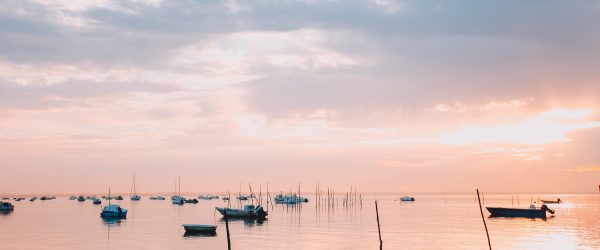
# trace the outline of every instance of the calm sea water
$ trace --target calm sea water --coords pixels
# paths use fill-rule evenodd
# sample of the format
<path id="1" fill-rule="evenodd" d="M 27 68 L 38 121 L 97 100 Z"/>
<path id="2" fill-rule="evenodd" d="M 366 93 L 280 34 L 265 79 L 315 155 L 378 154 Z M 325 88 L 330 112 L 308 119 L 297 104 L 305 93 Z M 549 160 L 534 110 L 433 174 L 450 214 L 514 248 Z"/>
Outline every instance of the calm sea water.
<path id="1" fill-rule="evenodd" d="M 250 220 L 238 220 L 230 221 L 232 249 L 378 249 L 378 236 L 374 200 L 378 200 L 384 249 L 487 249 L 487 241 L 475 195 L 471 194 L 457 195 L 415 195 L 416 202 L 408 203 L 398 202 L 399 195 L 373 195 L 363 198 L 362 207 L 358 204 L 352 208 L 344 208 L 340 201 L 333 207 L 317 207 L 313 196 L 310 201 L 302 206 L 275 205 L 270 207 L 268 220 L 261 222 Z M 104 222 L 99 216 L 101 206 L 93 205 L 91 201 L 79 202 L 60 197 L 55 200 L 30 202 L 26 201 L 12 202 L 16 207 L 14 212 L 0 215 L 0 245 L 2 249 L 226 249 L 227 245 L 224 221 L 214 208 L 227 204 L 220 200 L 201 201 L 197 204 L 172 205 L 170 200 L 160 201 L 150 200 L 146 197 L 136 202 L 125 200 L 117 203 L 129 210 L 127 220 Z M 566 203 L 549 206 L 557 211 L 555 216 L 546 220 L 494 218 L 488 218 L 488 212 L 484 211 L 493 247 L 497 249 L 600 249 L 600 195 L 561 195 L 539 196 L 550 199 L 560 197 Z M 485 206 L 527 207 L 531 198 L 537 200 L 538 196 L 520 194 L 519 204 L 508 195 L 485 195 Z M 181 225 L 186 223 L 218 224 L 217 236 L 186 236 Z"/>

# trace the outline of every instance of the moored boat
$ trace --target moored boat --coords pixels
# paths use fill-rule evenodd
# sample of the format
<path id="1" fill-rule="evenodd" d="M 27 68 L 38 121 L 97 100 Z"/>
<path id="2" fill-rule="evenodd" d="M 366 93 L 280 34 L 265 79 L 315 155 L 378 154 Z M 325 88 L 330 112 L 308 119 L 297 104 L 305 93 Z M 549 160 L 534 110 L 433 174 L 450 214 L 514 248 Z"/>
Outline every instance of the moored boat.
<path id="1" fill-rule="evenodd" d="M 285 195 L 279 194 L 274 197 L 274 199 L 275 203 L 280 204 L 297 204 L 303 202 L 308 202 L 308 199 L 303 197 L 301 197 L 295 194 L 287 194 Z"/>
<path id="2" fill-rule="evenodd" d="M 540 200 L 544 203 L 549 204 L 557 204 L 562 203 L 562 201 L 559 197 L 557 200 L 542 200 L 544 199 Z"/>
<path id="3" fill-rule="evenodd" d="M 161 196 L 152 196 L 148 199 L 153 200 L 165 200 L 165 197 Z"/>
<path id="4" fill-rule="evenodd" d="M 268 214 L 269 213 L 265 211 L 262 206 L 246 205 L 245 204 L 243 209 L 238 209 L 224 208 L 216 207 L 216 210 L 220 212 L 224 217 L 239 218 L 265 218 Z"/>
<path id="5" fill-rule="evenodd" d="M 185 198 L 180 196 L 172 196 L 171 198 L 172 204 L 179 205 L 181 205 L 185 203 Z"/>
<path id="6" fill-rule="evenodd" d="M 118 205 L 114 204 L 106 206 L 102 209 L 101 216 L 103 218 L 126 218 L 127 212 L 128 212 L 127 209 L 122 208 Z"/>
<path id="7" fill-rule="evenodd" d="M 492 217 L 514 217 L 535 218 L 540 218 L 545 219 L 547 211 L 553 214 L 555 211 L 551 210 L 544 206 L 540 209 L 528 209 L 512 208 L 490 207 L 485 207 L 490 213 Z"/>
<path id="8" fill-rule="evenodd" d="M 184 199 L 184 203 L 186 203 L 197 204 L 198 202 L 198 200 L 196 199 Z"/>
<path id="9" fill-rule="evenodd" d="M 215 233 L 216 231 L 217 226 L 215 225 L 194 224 L 193 224 L 183 224 L 184 230 L 185 228 L 186 233 Z"/>
<path id="10" fill-rule="evenodd" d="M 413 197 L 408 196 L 404 196 L 400 198 L 400 201 L 415 201 L 415 198 Z"/>
<path id="11" fill-rule="evenodd" d="M 81 202 L 82 202 L 86 200 L 86 198 L 82 196 L 80 196 L 76 199 Z"/>
<path id="12" fill-rule="evenodd" d="M 94 198 L 91 199 L 94 205 L 99 205 L 103 202 L 99 199 L 94 197 Z"/>
<path id="13" fill-rule="evenodd" d="M 0 211 L 12 211 L 14 210 L 14 206 L 9 202 L 0 202 Z"/>

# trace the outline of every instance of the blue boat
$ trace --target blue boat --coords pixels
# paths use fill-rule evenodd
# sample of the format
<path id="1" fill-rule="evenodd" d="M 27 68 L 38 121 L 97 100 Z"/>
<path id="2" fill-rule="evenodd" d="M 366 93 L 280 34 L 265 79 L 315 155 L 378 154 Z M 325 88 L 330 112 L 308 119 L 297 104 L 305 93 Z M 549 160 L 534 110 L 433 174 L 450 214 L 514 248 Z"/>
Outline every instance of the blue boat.
<path id="1" fill-rule="evenodd" d="M 525 209 L 511 208 L 489 207 L 485 207 L 490 213 L 492 217 L 516 217 L 535 218 L 539 218 L 546 219 L 546 211 L 547 211 L 553 214 L 554 211 L 546 208 L 538 209 Z"/>
<path id="2" fill-rule="evenodd" d="M 127 212 L 128 212 L 127 209 L 122 208 L 118 205 L 113 204 L 104 207 L 101 213 L 101 217 L 104 218 L 126 218 Z"/>

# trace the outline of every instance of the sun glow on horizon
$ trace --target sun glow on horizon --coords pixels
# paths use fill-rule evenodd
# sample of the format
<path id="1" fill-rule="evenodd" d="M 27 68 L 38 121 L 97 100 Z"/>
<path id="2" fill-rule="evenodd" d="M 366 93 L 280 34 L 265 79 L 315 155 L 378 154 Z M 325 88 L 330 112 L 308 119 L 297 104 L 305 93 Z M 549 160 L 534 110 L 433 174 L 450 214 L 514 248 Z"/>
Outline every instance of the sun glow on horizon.
<path id="1" fill-rule="evenodd" d="M 461 145 L 485 143 L 533 144 L 542 144 L 560 141 L 569 141 L 567 134 L 578 129 L 591 128 L 600 126 L 600 122 L 587 120 L 586 119 L 595 112 L 590 109 L 551 109 L 519 122 L 489 126 L 467 125 L 457 130 L 442 137 L 441 142 L 446 144 L 455 145 Z"/>

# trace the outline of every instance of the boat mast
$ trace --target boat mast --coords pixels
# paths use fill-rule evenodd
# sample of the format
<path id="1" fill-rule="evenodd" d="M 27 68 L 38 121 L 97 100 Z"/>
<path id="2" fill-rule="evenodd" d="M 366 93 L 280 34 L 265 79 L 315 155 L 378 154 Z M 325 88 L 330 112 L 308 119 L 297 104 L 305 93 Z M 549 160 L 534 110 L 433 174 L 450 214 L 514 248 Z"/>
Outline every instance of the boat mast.
<path id="1" fill-rule="evenodd" d="M 110 190 L 110 186 L 109 189 L 109 196 L 108 197 L 109 205 L 111 205 L 111 201 L 112 199 Z"/>

